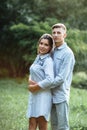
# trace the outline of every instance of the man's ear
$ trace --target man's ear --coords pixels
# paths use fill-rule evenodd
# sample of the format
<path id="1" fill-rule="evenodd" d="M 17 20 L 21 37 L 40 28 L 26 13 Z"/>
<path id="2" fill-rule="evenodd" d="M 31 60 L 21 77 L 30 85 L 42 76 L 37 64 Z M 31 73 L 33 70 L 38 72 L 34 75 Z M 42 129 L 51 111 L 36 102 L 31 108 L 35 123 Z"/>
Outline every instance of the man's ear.
<path id="1" fill-rule="evenodd" d="M 66 32 L 64 35 L 64 38 L 68 37 L 67 36 Z"/>

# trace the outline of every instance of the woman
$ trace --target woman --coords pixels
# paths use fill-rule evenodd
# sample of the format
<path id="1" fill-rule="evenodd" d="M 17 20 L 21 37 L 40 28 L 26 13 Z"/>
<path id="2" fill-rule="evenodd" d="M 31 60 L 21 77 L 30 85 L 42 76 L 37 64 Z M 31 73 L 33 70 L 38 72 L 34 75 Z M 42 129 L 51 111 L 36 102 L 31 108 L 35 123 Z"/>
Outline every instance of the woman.
<path id="1" fill-rule="evenodd" d="M 54 79 L 53 64 L 52 57 L 51 59 L 50 53 L 52 49 L 53 45 L 53 40 L 51 35 L 49 34 L 43 34 L 39 40 L 38 47 L 38 54 L 33 64 L 31 65 L 30 70 L 29 87 L 29 91 L 32 91 L 29 94 L 29 99 L 28 110 L 27 115 L 29 119 L 29 130 L 36 130 L 38 126 L 39 130 L 47 130 L 47 123 L 49 120 L 50 113 L 52 104 L 52 97 L 50 88 L 52 84 Z"/>

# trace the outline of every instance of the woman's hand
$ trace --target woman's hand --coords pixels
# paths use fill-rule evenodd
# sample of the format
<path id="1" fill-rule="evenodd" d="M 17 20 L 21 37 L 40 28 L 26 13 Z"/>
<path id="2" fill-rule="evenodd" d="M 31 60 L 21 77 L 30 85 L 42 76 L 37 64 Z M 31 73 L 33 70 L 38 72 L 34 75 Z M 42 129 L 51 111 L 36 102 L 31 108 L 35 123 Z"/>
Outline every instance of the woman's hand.
<path id="1" fill-rule="evenodd" d="M 32 80 L 29 79 L 29 85 L 33 85 L 37 83 L 36 82 Z"/>
<path id="2" fill-rule="evenodd" d="M 42 88 L 38 86 L 40 85 L 36 84 L 32 84 L 28 86 L 28 90 L 32 92 L 36 92 L 40 90 Z"/>

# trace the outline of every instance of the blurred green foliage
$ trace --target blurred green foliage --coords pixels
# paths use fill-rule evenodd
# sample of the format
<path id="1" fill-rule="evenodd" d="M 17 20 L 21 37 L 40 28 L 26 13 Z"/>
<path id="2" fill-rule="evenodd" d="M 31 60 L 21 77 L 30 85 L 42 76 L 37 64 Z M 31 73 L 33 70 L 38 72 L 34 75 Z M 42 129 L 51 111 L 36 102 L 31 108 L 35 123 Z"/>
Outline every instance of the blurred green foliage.
<path id="1" fill-rule="evenodd" d="M 76 59 L 75 72 L 83 71 L 87 72 L 87 29 L 86 31 L 87 23 L 87 5 L 87 1 L 85 0 L 56 0 L 53 1 L 49 0 L 48 1 L 44 0 L 45 1 L 39 0 L 38 2 L 35 0 L 24 0 L 26 1 L 20 0 L 2 0 L 4 1 L 0 1 L 0 77 L 8 77 L 6 76 L 15 77 L 23 77 L 28 73 L 28 69 L 29 67 L 32 63 L 36 56 L 37 52 L 37 44 L 40 37 L 43 33 L 50 33 L 51 35 L 51 26 L 56 23 L 60 22 L 64 23 L 67 27 L 68 30 L 67 35 L 66 41 L 73 51 Z"/>

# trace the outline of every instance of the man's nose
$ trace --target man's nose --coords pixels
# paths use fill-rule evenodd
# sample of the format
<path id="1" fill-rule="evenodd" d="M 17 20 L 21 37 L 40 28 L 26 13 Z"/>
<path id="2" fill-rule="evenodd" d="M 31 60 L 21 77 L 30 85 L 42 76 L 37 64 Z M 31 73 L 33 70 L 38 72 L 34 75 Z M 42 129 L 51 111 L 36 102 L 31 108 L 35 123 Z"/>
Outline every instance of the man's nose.
<path id="1" fill-rule="evenodd" d="M 57 32 L 56 34 L 55 32 L 55 36 L 58 36 Z"/>

